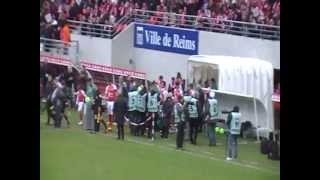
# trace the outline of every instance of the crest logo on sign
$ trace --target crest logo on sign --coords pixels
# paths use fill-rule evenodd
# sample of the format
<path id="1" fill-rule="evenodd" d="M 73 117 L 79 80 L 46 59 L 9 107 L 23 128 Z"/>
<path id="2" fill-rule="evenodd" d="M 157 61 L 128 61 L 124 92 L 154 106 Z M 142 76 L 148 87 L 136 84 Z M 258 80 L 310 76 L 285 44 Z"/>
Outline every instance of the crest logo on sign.
<path id="1" fill-rule="evenodd" d="M 144 35 L 143 27 L 137 26 L 136 29 L 136 33 L 137 31 L 136 36 L 136 43 L 139 45 L 143 45 L 143 33 Z"/>

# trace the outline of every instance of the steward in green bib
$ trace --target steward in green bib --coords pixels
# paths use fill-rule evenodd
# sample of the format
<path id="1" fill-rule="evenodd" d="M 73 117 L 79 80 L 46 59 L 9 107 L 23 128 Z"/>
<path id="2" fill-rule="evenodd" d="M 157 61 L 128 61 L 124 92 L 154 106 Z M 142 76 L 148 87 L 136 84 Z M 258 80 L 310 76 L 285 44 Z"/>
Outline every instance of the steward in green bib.
<path id="1" fill-rule="evenodd" d="M 240 117 L 241 119 L 241 114 L 239 111 L 239 107 L 237 106 L 236 105 L 233 109 L 233 111 L 229 113 L 227 121 L 227 125 L 229 130 L 228 137 L 228 141 L 227 156 L 227 160 L 231 160 L 237 158 L 237 152 L 238 148 L 237 137 L 238 137 L 240 133 L 241 124 Z"/>
<path id="2" fill-rule="evenodd" d="M 141 85 L 138 90 L 137 99 L 136 109 L 137 111 L 137 119 L 136 123 L 139 124 L 143 122 L 144 122 L 146 115 L 147 97 L 147 92 L 145 86 Z M 135 135 L 137 136 L 141 135 L 143 131 L 142 132 L 143 128 L 139 125 L 140 126 L 136 126 L 136 130 Z"/>
<path id="3" fill-rule="evenodd" d="M 189 132 L 189 136 L 191 144 L 197 145 L 196 144 L 196 142 L 198 130 L 200 124 L 199 117 L 200 114 L 199 109 L 199 103 L 197 99 L 195 97 L 195 93 L 193 93 L 191 98 L 189 102 L 187 102 L 188 113 L 189 117 L 189 124 L 190 128 Z"/>
<path id="4" fill-rule="evenodd" d="M 154 88 L 151 88 L 149 94 L 148 92 L 147 103 L 147 119 L 143 128 L 145 130 L 147 127 L 148 129 L 148 138 L 151 138 L 154 133 L 154 125 L 155 121 L 157 118 L 159 110 L 159 106 L 160 98 L 159 93 L 156 92 Z"/>
<path id="5" fill-rule="evenodd" d="M 137 121 L 137 114 L 138 116 L 137 107 L 137 100 L 138 92 L 136 88 L 133 88 L 131 92 L 128 93 L 128 117 L 130 121 L 136 123 Z M 131 125 L 131 123 L 129 123 L 130 131 L 133 136 L 135 134 L 136 126 Z"/>
<path id="6" fill-rule="evenodd" d="M 214 98 L 215 94 L 212 90 L 209 94 L 207 101 L 205 105 L 205 120 L 207 123 L 207 134 L 209 138 L 209 146 L 216 146 L 216 139 L 215 134 L 216 122 L 218 114 L 218 101 Z"/>

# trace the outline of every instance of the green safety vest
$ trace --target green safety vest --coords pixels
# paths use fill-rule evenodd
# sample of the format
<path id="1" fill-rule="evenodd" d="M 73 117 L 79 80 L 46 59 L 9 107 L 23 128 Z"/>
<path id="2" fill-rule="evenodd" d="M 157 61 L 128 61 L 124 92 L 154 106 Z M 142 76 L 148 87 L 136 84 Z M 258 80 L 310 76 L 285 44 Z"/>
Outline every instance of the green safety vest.
<path id="1" fill-rule="evenodd" d="M 230 133 L 232 134 L 239 135 L 240 133 L 241 123 L 240 121 L 241 113 L 233 112 L 231 113 L 232 117 L 230 124 Z"/>
<path id="2" fill-rule="evenodd" d="M 137 107 L 137 98 L 138 92 L 136 91 L 131 91 L 133 92 L 129 92 L 128 95 L 128 111 L 133 111 L 137 110 L 136 105 Z"/>
<path id="3" fill-rule="evenodd" d="M 218 108 L 217 104 L 217 100 L 215 99 L 208 99 L 209 105 L 209 114 L 210 118 L 212 118 L 218 116 L 218 111 L 217 107 Z"/>
<path id="4" fill-rule="evenodd" d="M 138 93 L 137 96 L 137 102 L 136 107 L 139 112 L 145 112 L 146 108 L 146 98 L 147 94 L 141 95 Z"/>
<path id="5" fill-rule="evenodd" d="M 184 121 L 184 116 L 182 104 L 178 103 L 176 103 L 174 107 L 174 113 L 175 119 L 175 123 L 179 123 L 180 121 Z M 178 106 L 181 106 L 181 110 L 183 111 L 179 112 L 178 111 Z M 178 115 L 181 114 L 181 116 Z"/>
<path id="6" fill-rule="evenodd" d="M 194 98 L 191 98 L 190 102 L 194 103 L 192 105 L 190 104 L 188 105 L 188 109 L 190 118 L 198 118 L 198 114 L 197 105 L 198 100 Z"/>
<path id="7" fill-rule="evenodd" d="M 193 98 L 190 96 L 184 96 L 183 98 L 185 103 L 190 102 L 190 100 Z"/>
<path id="8" fill-rule="evenodd" d="M 151 93 L 148 93 L 148 103 L 147 101 L 148 112 L 158 112 L 158 103 L 157 99 L 158 95 L 156 92 L 154 95 L 151 95 Z"/>
<path id="9" fill-rule="evenodd" d="M 94 96 L 95 96 L 95 92 L 96 90 L 95 86 L 91 86 L 87 85 L 86 92 L 87 97 L 85 102 L 88 104 L 91 104 Z"/>

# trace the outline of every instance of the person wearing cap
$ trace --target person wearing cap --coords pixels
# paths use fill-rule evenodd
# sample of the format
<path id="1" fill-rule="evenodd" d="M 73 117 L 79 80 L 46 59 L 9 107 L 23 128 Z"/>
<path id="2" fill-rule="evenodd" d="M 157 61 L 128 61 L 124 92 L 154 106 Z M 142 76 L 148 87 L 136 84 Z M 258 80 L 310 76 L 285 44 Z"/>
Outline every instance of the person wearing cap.
<path id="1" fill-rule="evenodd" d="M 227 127 L 228 127 L 227 131 L 228 135 L 227 148 L 227 156 L 226 160 L 232 160 L 236 158 L 237 158 L 238 145 L 237 140 L 238 136 L 240 135 L 241 123 L 240 119 L 241 117 L 241 113 L 239 112 L 239 108 L 238 106 L 234 106 L 233 110 L 228 114 L 227 123 Z"/>
<path id="2" fill-rule="evenodd" d="M 205 114 L 205 121 L 207 124 L 207 134 L 209 138 L 209 146 L 216 146 L 215 128 L 216 126 L 216 119 L 218 115 L 218 102 L 215 98 L 215 94 L 212 90 L 211 92 L 210 90 L 208 98 L 205 105 L 205 111 L 204 116 Z"/>
<path id="3" fill-rule="evenodd" d="M 173 113 L 174 105 L 172 97 L 172 92 L 168 93 L 167 97 L 164 103 L 163 102 L 163 106 L 164 122 L 162 132 L 162 138 L 168 138 L 169 133 L 170 121 L 171 123 Z"/>

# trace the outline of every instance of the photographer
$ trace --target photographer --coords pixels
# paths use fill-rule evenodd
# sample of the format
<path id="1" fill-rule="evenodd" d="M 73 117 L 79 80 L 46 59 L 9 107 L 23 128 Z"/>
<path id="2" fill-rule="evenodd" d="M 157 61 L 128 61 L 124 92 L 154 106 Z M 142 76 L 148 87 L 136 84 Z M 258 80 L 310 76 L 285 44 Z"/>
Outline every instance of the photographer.
<path id="1" fill-rule="evenodd" d="M 205 121 L 207 124 L 207 131 L 209 139 L 209 146 L 216 146 L 216 142 L 215 131 L 216 123 L 215 118 L 217 117 L 218 113 L 218 109 L 217 105 L 218 101 L 214 98 L 215 96 L 215 94 L 212 90 L 209 94 L 209 98 L 206 100 L 205 109 Z"/>
<path id="2" fill-rule="evenodd" d="M 241 113 L 239 113 L 239 107 L 237 106 L 235 106 L 232 111 L 228 113 L 227 123 L 228 131 L 227 152 L 227 156 L 226 160 L 231 160 L 237 158 L 237 151 L 238 147 L 237 138 L 238 137 L 240 133 L 241 123 L 240 124 Z"/>

